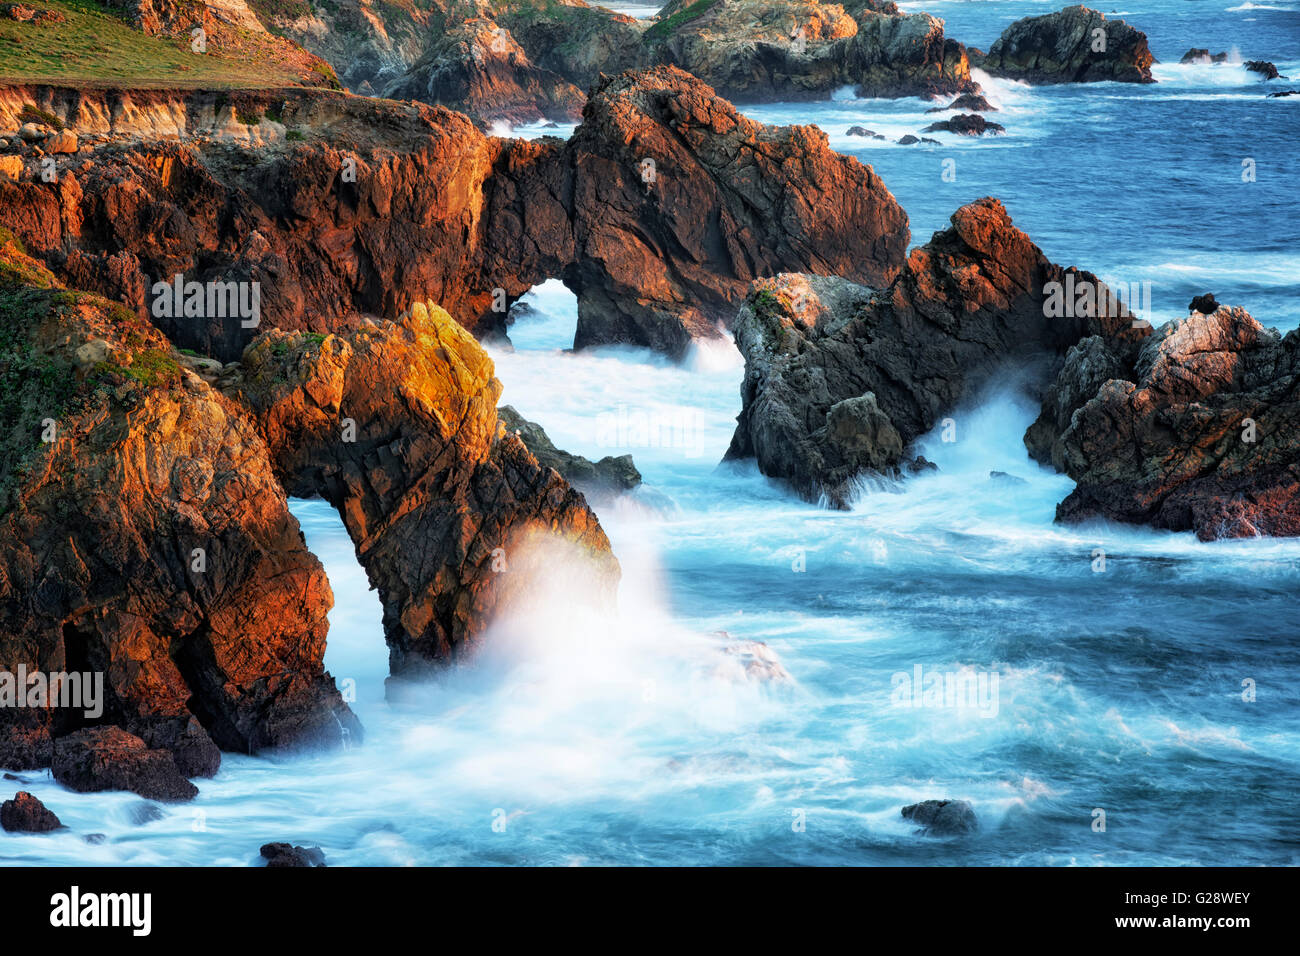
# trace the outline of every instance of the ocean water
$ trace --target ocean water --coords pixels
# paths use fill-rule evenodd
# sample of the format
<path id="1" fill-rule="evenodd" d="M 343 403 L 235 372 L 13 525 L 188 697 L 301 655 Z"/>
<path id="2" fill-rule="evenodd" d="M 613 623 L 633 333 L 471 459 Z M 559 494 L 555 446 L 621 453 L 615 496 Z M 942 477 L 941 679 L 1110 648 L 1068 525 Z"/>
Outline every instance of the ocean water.
<path id="1" fill-rule="evenodd" d="M 680 366 L 636 348 L 570 352 L 575 320 L 573 297 L 555 280 L 533 290 L 534 312 L 511 327 L 512 346 L 491 346 L 506 401 L 543 425 L 558 446 L 593 458 L 631 452 L 646 481 L 641 490 L 596 509 L 625 570 L 616 614 L 577 611 L 584 569 L 562 554 L 527 615 L 498 622 L 478 660 L 440 676 L 417 703 L 389 706 L 380 608 L 337 517 L 321 500 L 292 505 L 335 590 L 326 667 L 353 686 L 367 741 L 345 753 L 264 759 L 231 755 L 191 805 L 161 807 L 140 823 L 146 803 L 131 794 L 72 795 L 40 772 L 21 775 L 71 829 L 56 835 L 0 838 L 0 863 L 248 865 L 271 839 L 321 845 L 332 865 L 507 864 L 1211 865 L 1300 863 L 1300 613 L 1300 541 L 1262 539 L 1201 544 L 1192 536 L 1103 523 L 1061 528 L 1051 519 L 1072 483 L 1029 462 L 1020 438 L 1037 411 L 1010 382 L 951 414 L 955 435 L 927 435 L 919 450 L 941 470 L 901 485 L 866 487 L 851 512 L 829 512 L 803 502 L 747 465 L 719 466 L 740 407 L 741 360 L 729 342 L 696 348 Z M 817 122 L 837 148 L 872 164 L 908 211 L 919 244 L 963 202 L 992 193 L 1051 258 L 1130 282 L 1151 282 L 1154 320 L 1181 315 L 1190 296 L 1206 290 L 1280 328 L 1300 326 L 1296 131 L 1300 98 L 1265 100 L 1262 83 L 1238 67 L 1177 67 L 1187 46 L 1235 49 L 1300 75 L 1300 14 L 1295 6 L 1168 1 L 1118 8 L 1151 37 L 1160 85 L 1038 88 L 986 82 L 1008 135 L 911 148 L 844 137 L 856 123 L 897 138 L 934 120 L 920 99 L 747 107 L 765 122 Z M 1007 21 L 1055 4 L 962 1 L 920 4 L 948 21 L 948 34 L 985 48 Z M 980 832 L 960 839 L 921 837 L 899 814 L 903 805 L 932 797 L 970 800 Z M 717 634 L 767 643 L 789 680 L 750 680 Z M 903 693 L 919 674 L 971 678 L 983 692 L 952 701 Z M 1257 182 L 1240 181 L 1244 157 L 1257 160 Z M 941 179 L 942 158 L 956 159 L 956 182 Z"/>

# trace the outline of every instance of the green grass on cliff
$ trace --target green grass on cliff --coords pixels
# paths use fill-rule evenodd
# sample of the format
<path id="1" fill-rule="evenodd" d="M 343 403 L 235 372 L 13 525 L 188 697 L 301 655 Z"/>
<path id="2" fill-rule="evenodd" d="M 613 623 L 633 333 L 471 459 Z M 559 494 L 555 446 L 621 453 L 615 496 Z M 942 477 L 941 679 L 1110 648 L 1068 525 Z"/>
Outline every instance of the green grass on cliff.
<path id="1" fill-rule="evenodd" d="M 64 22 L 41 24 L 0 19 L 0 83 L 75 83 L 100 86 L 125 85 L 141 88 L 210 87 L 265 87 L 297 84 L 296 74 L 282 66 L 235 55 L 225 56 L 210 44 L 206 54 L 191 53 L 188 35 L 184 38 L 149 37 L 92 0 L 28 0 L 35 9 L 56 11 L 66 18 Z"/>
<path id="2" fill-rule="evenodd" d="M 701 0 L 672 15 L 653 24 L 643 35 L 643 39 L 647 41 L 655 41 L 667 38 L 679 27 L 704 15 L 714 6 L 717 0 Z"/>

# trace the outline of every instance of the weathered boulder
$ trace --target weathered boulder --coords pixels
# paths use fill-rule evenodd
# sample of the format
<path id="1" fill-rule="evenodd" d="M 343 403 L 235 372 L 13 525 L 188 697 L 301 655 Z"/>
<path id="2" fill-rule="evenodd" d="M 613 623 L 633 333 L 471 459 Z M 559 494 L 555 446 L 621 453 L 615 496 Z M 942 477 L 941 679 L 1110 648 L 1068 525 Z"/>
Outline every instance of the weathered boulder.
<path id="1" fill-rule="evenodd" d="M 1263 327 L 1241 308 L 1221 307 L 1210 316 L 1200 312 L 1165 325 L 1147 340 L 1127 368 L 1105 381 L 1075 409 L 1053 445 L 1052 460 L 1077 482 L 1075 490 L 1058 506 L 1057 520 L 1074 522 L 1097 516 L 1173 530 L 1193 530 L 1204 540 L 1229 537 L 1300 536 L 1300 331 L 1283 335 Z M 1058 387 L 1054 400 L 1065 407 L 1076 403 L 1087 388 Z"/>
<path id="2" fill-rule="evenodd" d="M 1046 15 L 1023 18 L 1007 27 L 985 55 L 980 67 L 992 74 L 1040 84 L 1053 83 L 1111 81 L 1145 83 L 1155 82 L 1150 69 L 1155 60 L 1149 49 L 1145 35 L 1121 20 L 1109 20 L 1098 11 L 1077 5 Z"/>
<path id="3" fill-rule="evenodd" d="M 64 828 L 59 818 L 38 799 L 28 792 L 19 791 L 13 799 L 0 804 L 0 828 L 9 832 L 46 833 Z"/>
<path id="4" fill-rule="evenodd" d="M 100 726 L 80 730 L 55 740 L 51 771 L 57 781 L 77 792 L 116 790 L 131 791 L 152 800 L 169 801 L 188 801 L 198 794 L 198 789 L 181 774 L 171 754 L 163 750 L 150 749 L 141 739 L 115 726 Z"/>
<path id="5" fill-rule="evenodd" d="M 607 456 L 596 462 L 557 448 L 540 425 L 525 419 L 511 406 L 507 405 L 498 409 L 498 418 L 507 430 L 516 434 L 542 466 L 553 468 L 567 481 L 585 495 L 592 498 L 608 498 L 641 485 L 641 476 L 635 466 L 631 455 Z"/>
<path id="6" fill-rule="evenodd" d="M 211 774 L 220 760 L 213 745 L 246 753 L 272 748 L 334 744 L 360 729 L 321 665 L 332 595 L 319 561 L 307 551 L 261 440 L 244 413 L 178 364 L 165 337 L 118 304 L 58 287 L 52 276 L 10 242 L 0 242 L 0 398 L 0 670 L 103 676 L 101 714 L 70 698 L 50 707 L 0 707 L 0 765 L 48 766 L 54 754 L 50 741 L 95 720 L 113 723 L 175 756 L 188 774 Z"/>
<path id="7" fill-rule="evenodd" d="M 1025 235 L 1014 227 L 999 201 L 983 198 L 956 211 L 951 226 L 911 253 L 902 273 L 886 288 L 872 288 L 838 279 L 791 275 L 756 282 L 735 323 L 736 343 L 746 361 L 741 410 L 727 459 L 754 457 L 763 474 L 783 479 L 806 498 L 846 508 L 859 474 L 873 472 L 895 477 L 920 465 L 910 460 L 909 445 L 1010 365 L 1024 372 L 1037 369 L 1045 382 L 1065 349 L 1085 335 L 1136 338 L 1130 320 L 1109 309 L 1092 316 L 1048 318 L 1045 303 L 1050 283 L 1061 281 L 1067 271 L 1049 262 Z M 1078 273 L 1080 281 L 1096 282 L 1088 273 Z"/>
<path id="8" fill-rule="evenodd" d="M 926 835 L 965 835 L 979 830 L 978 821 L 972 806 L 968 801 L 958 800 L 927 800 L 902 808 L 901 814 L 903 818 L 911 821 L 921 827 Z"/>
<path id="9" fill-rule="evenodd" d="M 381 602 L 392 680 L 415 679 L 471 652 L 493 617 L 536 597 L 536 562 L 546 563 L 557 550 L 577 555 L 596 603 L 611 603 L 619 573 L 606 536 L 581 495 L 552 470 L 541 466 L 517 437 L 499 426 L 496 410 L 501 391 L 491 360 L 475 340 L 436 305 L 417 304 L 400 322 L 365 326 L 352 332 L 329 335 L 270 331 L 254 342 L 221 387 L 254 413 L 284 486 L 295 496 L 321 495 L 338 510 Z"/>

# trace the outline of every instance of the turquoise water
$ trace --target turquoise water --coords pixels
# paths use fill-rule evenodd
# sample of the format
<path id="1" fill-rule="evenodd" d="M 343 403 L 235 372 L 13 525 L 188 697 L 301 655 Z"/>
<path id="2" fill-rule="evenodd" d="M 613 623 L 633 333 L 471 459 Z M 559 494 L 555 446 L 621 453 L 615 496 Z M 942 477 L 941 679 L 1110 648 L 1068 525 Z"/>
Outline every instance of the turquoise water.
<path id="1" fill-rule="evenodd" d="M 249 864 L 268 839 L 321 845 L 332 864 L 1293 864 L 1300 861 L 1300 735 L 1299 541 L 1198 542 L 1191 536 L 1103 524 L 1063 529 L 1051 517 L 1072 483 L 1029 462 L 1020 438 L 1037 411 L 1010 387 L 953 412 L 957 441 L 928 436 L 920 449 L 941 471 L 894 489 L 868 488 L 851 512 L 834 514 L 805 504 L 745 466 L 719 468 L 739 408 L 740 358 L 728 344 L 697 350 L 679 367 L 638 349 L 569 353 L 575 319 L 572 297 L 554 281 L 534 292 L 535 314 L 512 327 L 513 348 L 492 348 L 506 401 L 545 426 L 557 445 L 593 457 L 631 452 L 646 486 L 598 512 L 624 568 L 619 613 L 601 617 L 573 610 L 584 569 L 561 557 L 528 616 L 498 623 L 480 660 L 442 676 L 417 707 L 393 709 L 382 698 L 387 662 L 378 607 L 337 518 L 322 501 L 293 503 L 311 547 L 325 562 L 336 597 L 326 662 L 336 678 L 354 680 L 367 743 L 344 754 L 273 760 L 230 756 L 196 801 L 142 825 L 131 820 L 142 801 L 131 795 L 74 796 L 38 773 L 27 784 L 73 831 L 0 839 L 0 859 L 8 862 Z M 1156 320 L 1181 314 L 1192 294 L 1207 290 L 1279 328 L 1299 326 L 1297 99 L 1263 100 L 1260 82 L 1237 67 L 1177 67 L 1187 46 L 1234 49 L 1300 75 L 1300 14 L 1294 4 L 1224 9 L 1231 4 L 1169 0 L 1119 9 L 1152 38 L 1160 85 L 1039 88 L 989 82 L 1009 134 L 993 141 L 943 137 L 942 147 L 876 146 L 842 136 L 855 123 L 898 137 L 932 121 L 921 101 L 854 101 L 747 108 L 757 119 L 820 123 L 837 146 L 873 164 L 911 216 L 914 241 L 923 242 L 963 201 L 993 193 L 1051 258 L 1131 282 L 1151 281 Z M 922 839 L 898 816 L 901 805 L 934 796 L 970 799 L 982 827 L 963 840 Z M 985 46 L 1011 18 L 1056 7 L 1034 3 L 925 3 L 960 40 Z M 910 675 L 981 675 L 997 693 L 966 707 L 899 702 L 897 675 Z M 767 642 L 791 678 L 779 683 L 748 681 L 712 634 Z M 1241 158 L 1257 159 L 1258 182 L 1240 183 Z M 957 182 L 941 180 L 941 159 L 956 158 Z M 1021 477 L 1023 485 L 990 481 L 993 469 Z"/>

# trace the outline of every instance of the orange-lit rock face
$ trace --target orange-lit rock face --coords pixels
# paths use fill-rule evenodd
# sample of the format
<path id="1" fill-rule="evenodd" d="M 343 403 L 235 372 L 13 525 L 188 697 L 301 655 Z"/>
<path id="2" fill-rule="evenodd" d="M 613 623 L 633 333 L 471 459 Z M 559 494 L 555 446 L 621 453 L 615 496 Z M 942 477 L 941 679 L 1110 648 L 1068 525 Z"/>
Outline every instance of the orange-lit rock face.
<path id="1" fill-rule="evenodd" d="M 0 710 L 0 762 L 20 766 L 49 764 L 51 740 L 86 723 L 119 724 L 154 748 L 168 749 L 186 775 L 212 773 L 219 758 L 213 745 L 244 752 L 303 745 L 338 744 L 345 732 L 358 740 L 359 727 L 322 667 L 331 592 L 320 563 L 306 550 L 262 441 L 247 415 L 178 363 L 163 335 L 111 302 L 31 285 L 0 290 L 11 330 L 50 363 L 7 408 L 3 449 L 6 481 L 0 491 L 0 670 L 98 672 L 105 680 L 101 714 L 87 715 L 81 707 Z M 34 267 L 9 246 L 5 264 Z"/>
<path id="2" fill-rule="evenodd" d="M 497 427 L 496 406 L 502 390 L 487 356 L 470 335 L 437 306 L 418 304 L 400 321 L 316 339 L 298 333 L 270 332 L 253 343 L 226 389 L 254 411 L 275 457 L 277 471 L 292 494 L 321 494 L 339 510 L 384 608 L 384 624 L 393 677 L 412 678 L 471 650 L 489 622 L 543 585 L 535 572 L 558 553 L 583 565 L 595 603 L 611 602 L 619 571 L 607 539 L 582 497 L 549 468 L 542 468 L 516 437 Z"/>
<path id="3" fill-rule="evenodd" d="M 344 330 L 355 326 L 358 312 L 392 318 L 420 300 L 437 301 L 468 329 L 483 333 L 503 329 L 504 313 L 491 308 L 498 289 L 511 301 L 547 277 L 560 277 L 579 296 L 579 344 L 630 342 L 677 354 L 696 336 L 716 334 L 716 323 L 729 321 L 750 280 L 785 270 L 841 275 L 862 282 L 888 282 L 901 266 L 909 237 L 906 216 L 870 168 L 830 150 L 824 133 L 808 127 L 774 128 L 750 122 L 697 79 L 667 66 L 611 80 L 593 94 L 578 134 L 565 144 L 490 139 L 459 113 L 306 91 L 247 94 L 246 110 L 280 109 L 282 119 L 309 138 L 258 148 L 206 142 L 145 146 L 74 160 L 56 185 L 0 182 L 0 221 L 67 279 L 148 312 L 152 284 L 183 272 L 187 279 L 248 279 L 261 285 L 262 326 L 248 330 L 232 319 L 159 320 L 175 343 L 230 362 L 265 328 Z M 183 102 L 196 132 L 210 121 L 211 94 L 194 94 Z"/>

